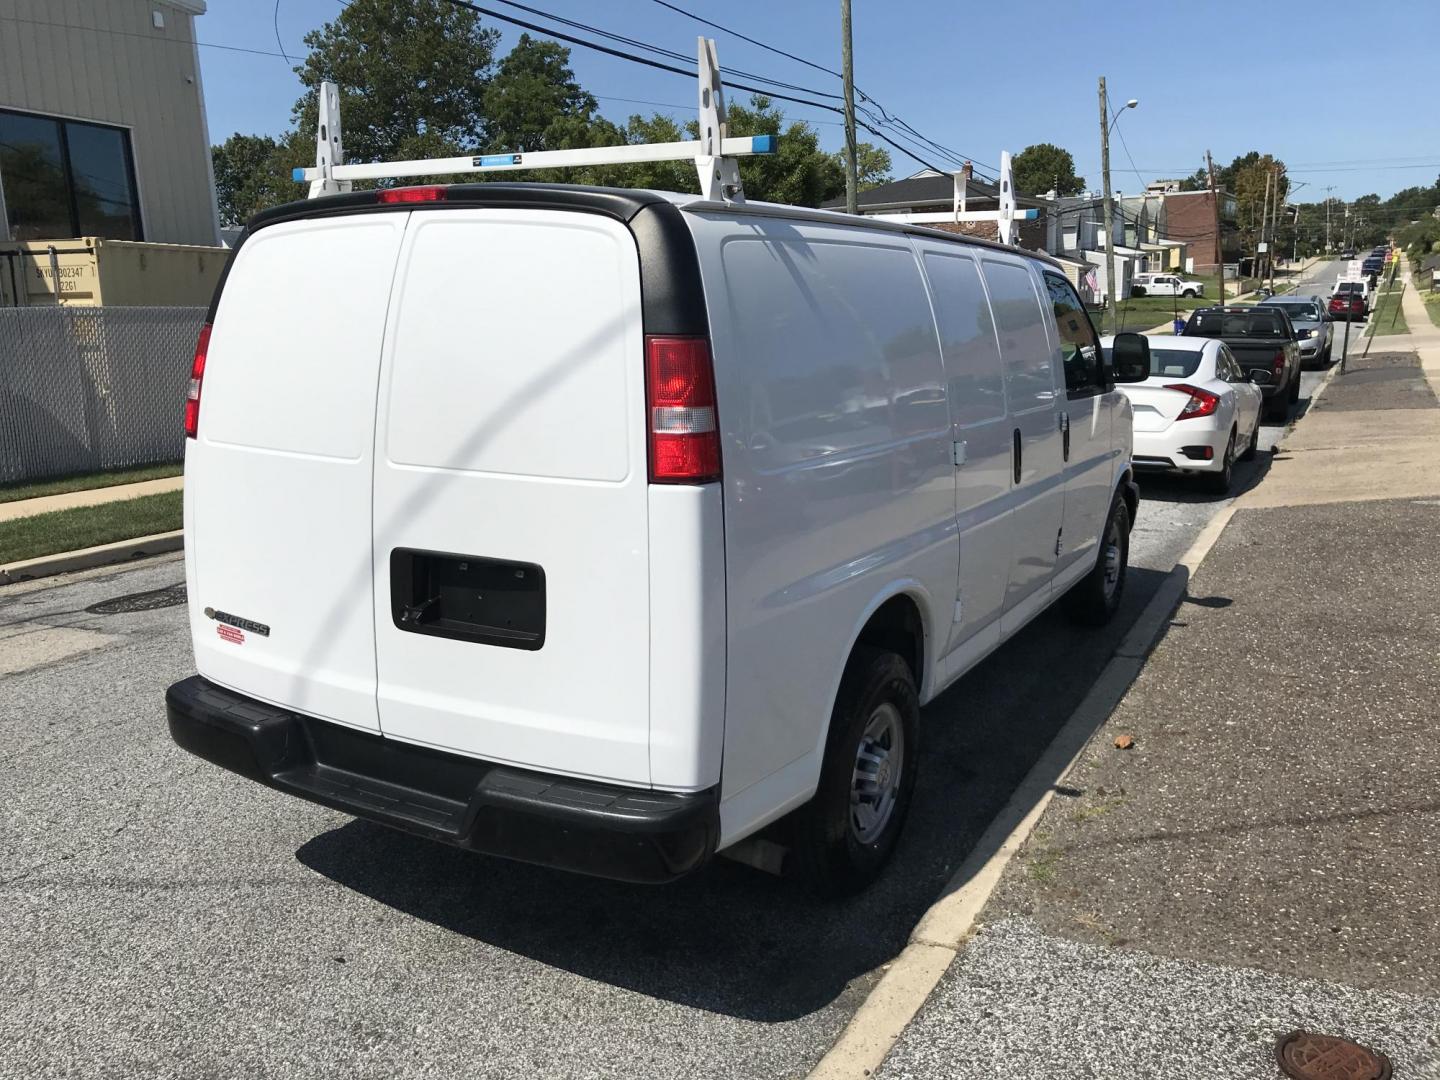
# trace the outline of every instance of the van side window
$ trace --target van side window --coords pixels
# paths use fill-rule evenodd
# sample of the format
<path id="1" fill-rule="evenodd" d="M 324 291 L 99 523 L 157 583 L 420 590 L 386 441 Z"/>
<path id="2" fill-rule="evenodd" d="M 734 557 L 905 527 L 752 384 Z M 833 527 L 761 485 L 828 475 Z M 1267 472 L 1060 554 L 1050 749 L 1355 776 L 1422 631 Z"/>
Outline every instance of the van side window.
<path id="1" fill-rule="evenodd" d="M 1046 271 L 1044 277 L 1055 322 L 1069 397 L 1090 395 L 1105 390 L 1105 381 L 1098 339 L 1079 299 L 1071 285 L 1060 275 Z"/>
<path id="2" fill-rule="evenodd" d="M 924 255 L 924 266 L 932 291 L 948 383 L 952 417 L 957 426 L 964 427 L 1004 418 L 1006 411 L 1004 376 L 993 320 L 976 265 L 968 256 L 946 255 L 927 251 Z"/>
<path id="3" fill-rule="evenodd" d="M 1044 326 L 1044 310 L 1040 307 L 1030 273 L 1025 267 L 1007 261 L 985 258 L 981 271 L 988 291 L 1000 342 L 1007 378 L 1007 398 L 1011 413 L 1021 413 L 1034 408 L 1053 407 L 1056 391 L 1052 352 Z"/>

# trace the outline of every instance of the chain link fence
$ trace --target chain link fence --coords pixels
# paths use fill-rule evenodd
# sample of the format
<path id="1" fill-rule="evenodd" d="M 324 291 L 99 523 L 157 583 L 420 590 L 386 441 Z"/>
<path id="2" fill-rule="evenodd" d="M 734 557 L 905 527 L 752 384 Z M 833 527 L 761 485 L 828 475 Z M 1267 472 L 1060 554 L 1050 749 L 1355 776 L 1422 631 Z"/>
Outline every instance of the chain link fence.
<path id="1" fill-rule="evenodd" d="M 26 307 L 0 309 L 0 484 L 178 460 L 184 455 L 183 410 L 195 342 L 206 311 L 199 307 Z"/>

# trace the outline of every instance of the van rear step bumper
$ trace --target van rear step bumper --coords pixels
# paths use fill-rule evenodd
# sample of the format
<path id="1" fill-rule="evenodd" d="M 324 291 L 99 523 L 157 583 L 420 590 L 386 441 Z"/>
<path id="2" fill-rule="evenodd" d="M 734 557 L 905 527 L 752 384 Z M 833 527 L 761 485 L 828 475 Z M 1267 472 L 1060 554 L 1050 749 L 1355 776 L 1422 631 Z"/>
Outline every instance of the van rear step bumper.
<path id="1" fill-rule="evenodd" d="M 719 833 L 718 790 L 691 793 L 660 792 L 543 774 L 416 746 L 298 714 L 230 691 L 197 675 L 172 685 L 165 693 L 169 730 L 177 745 L 215 764 L 273 788 L 414 834 L 478 852 L 629 882 L 658 883 L 673 880 L 702 866 L 714 852 Z"/>

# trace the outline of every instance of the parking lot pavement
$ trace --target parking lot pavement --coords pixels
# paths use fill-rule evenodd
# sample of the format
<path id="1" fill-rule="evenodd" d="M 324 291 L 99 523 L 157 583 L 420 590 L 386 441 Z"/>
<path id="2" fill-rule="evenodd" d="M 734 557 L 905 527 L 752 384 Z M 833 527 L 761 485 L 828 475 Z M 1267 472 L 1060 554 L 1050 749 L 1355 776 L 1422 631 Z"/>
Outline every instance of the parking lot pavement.
<path id="1" fill-rule="evenodd" d="M 1082 755 L 982 914 L 983 930 L 957 959 L 879 1073 L 883 1078 L 973 1075 L 1274 1076 L 1273 1041 L 1300 1025 L 1369 1042 L 1395 1059 L 1397 1076 L 1440 1078 L 1440 869 L 1429 853 L 1440 850 L 1440 748 L 1433 735 L 1440 695 L 1440 547 L 1440 475 L 1431 467 L 1427 492 L 1416 492 L 1412 475 L 1376 473 L 1346 501 L 1330 501 L 1330 435 L 1358 434 L 1353 418 L 1363 411 L 1377 439 L 1418 410 L 1437 411 L 1410 356 L 1371 357 L 1372 363 L 1329 391 L 1285 464 L 1293 505 L 1242 502 L 1134 685 Z M 1435 450 L 1432 439 L 1394 448 L 1400 456 Z M 1116 749 L 1113 738 L 1131 735 L 1133 749 Z M 1391 484 L 1407 490 L 1404 498 L 1383 498 Z"/>
<path id="2" fill-rule="evenodd" d="M 905 837 L 888 875 L 864 897 L 819 907 L 785 882 L 721 859 L 703 874 L 663 889 L 638 889 L 477 857 L 391 832 L 256 786 L 187 755 L 170 744 L 163 717 L 163 688 L 192 671 L 178 557 L 0 589 L 0 788 L 11 793 L 0 813 L 0 901 L 0 1075 L 60 1076 L 75 1068 L 114 1075 L 408 1076 L 801 1077 L 824 1054 L 955 868 L 1078 703 L 1157 586 L 1223 500 L 1198 496 L 1182 480 L 1146 482 L 1122 616 L 1102 633 L 1084 632 L 1047 613 L 924 711 L 925 761 Z M 86 612 L 98 602 L 119 602 L 115 614 Z M 1035 656 L 1045 658 L 1046 679 L 1033 678 Z"/>

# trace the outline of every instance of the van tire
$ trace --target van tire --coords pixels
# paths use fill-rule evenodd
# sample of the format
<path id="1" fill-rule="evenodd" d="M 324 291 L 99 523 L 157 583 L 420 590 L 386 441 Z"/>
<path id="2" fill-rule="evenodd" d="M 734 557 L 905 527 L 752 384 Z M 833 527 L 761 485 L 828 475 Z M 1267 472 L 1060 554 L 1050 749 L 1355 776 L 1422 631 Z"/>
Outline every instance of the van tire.
<path id="1" fill-rule="evenodd" d="M 1129 512 L 1123 500 L 1117 496 L 1113 501 L 1093 568 L 1064 595 L 1062 602 L 1063 610 L 1070 619 L 1083 625 L 1098 626 L 1109 623 L 1122 602 L 1128 566 Z M 1109 580 L 1112 567 L 1115 573 L 1114 580 Z"/>
<path id="2" fill-rule="evenodd" d="M 917 773 L 919 706 L 915 678 L 908 664 L 896 653 L 859 645 L 848 663 L 833 710 L 825 754 L 815 796 L 792 817 L 792 857 L 797 875 L 808 890 L 821 897 L 841 897 L 857 893 L 877 878 L 893 852 L 910 805 Z M 851 799 L 862 745 L 879 725 L 899 734 L 899 771 L 889 809 L 877 833 L 864 839 L 852 813 Z M 889 750 L 892 755 L 897 742 L 891 734 Z"/>

